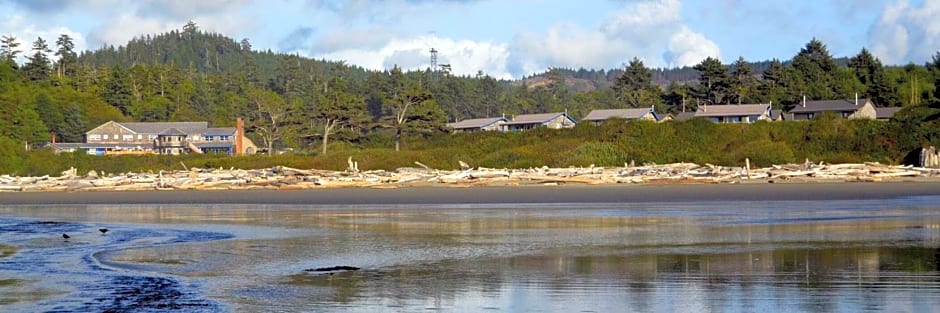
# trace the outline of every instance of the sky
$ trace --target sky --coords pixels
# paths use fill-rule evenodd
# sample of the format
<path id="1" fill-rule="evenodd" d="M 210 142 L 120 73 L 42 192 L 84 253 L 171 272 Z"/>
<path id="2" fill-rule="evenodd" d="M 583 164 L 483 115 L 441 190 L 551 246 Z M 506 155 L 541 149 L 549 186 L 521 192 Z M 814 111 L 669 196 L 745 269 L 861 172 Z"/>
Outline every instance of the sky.
<path id="1" fill-rule="evenodd" d="M 710 56 L 729 64 L 740 57 L 750 61 L 792 58 L 812 37 L 821 40 L 835 57 L 856 55 L 864 46 L 885 64 L 926 63 L 940 48 L 940 0 L 295 0 L 0 0 L 0 34 L 16 36 L 27 49 L 38 36 L 53 44 L 60 33 L 72 36 L 79 50 L 93 49 L 108 45 L 121 46 L 133 37 L 179 29 L 188 21 L 194 21 L 202 30 L 220 33 L 238 40 L 248 38 L 254 49 L 296 54 L 319 59 L 341 60 L 370 69 L 390 68 L 396 65 L 406 69 L 423 69 L 429 67 L 431 47 L 438 51 L 438 64 L 450 64 L 454 74 L 473 75 L 479 72 L 498 78 L 521 78 L 553 67 L 603 69 L 620 68 L 635 56 L 654 68 L 691 66 Z"/>

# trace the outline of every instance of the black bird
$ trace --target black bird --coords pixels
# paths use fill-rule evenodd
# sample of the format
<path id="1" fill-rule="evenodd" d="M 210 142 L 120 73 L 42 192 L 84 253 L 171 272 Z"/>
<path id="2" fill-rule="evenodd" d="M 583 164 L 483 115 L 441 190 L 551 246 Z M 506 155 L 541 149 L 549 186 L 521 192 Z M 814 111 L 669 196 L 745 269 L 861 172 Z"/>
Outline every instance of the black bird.
<path id="1" fill-rule="evenodd" d="M 72 238 L 70 236 L 64 233 L 63 232 L 62 236 L 66 242 L 67 241 L 68 241 L 69 238 Z"/>
<path id="2" fill-rule="evenodd" d="M 106 228 L 101 228 L 97 230 L 100 230 L 98 231 L 102 233 L 103 236 L 105 234 L 110 230 Z"/>

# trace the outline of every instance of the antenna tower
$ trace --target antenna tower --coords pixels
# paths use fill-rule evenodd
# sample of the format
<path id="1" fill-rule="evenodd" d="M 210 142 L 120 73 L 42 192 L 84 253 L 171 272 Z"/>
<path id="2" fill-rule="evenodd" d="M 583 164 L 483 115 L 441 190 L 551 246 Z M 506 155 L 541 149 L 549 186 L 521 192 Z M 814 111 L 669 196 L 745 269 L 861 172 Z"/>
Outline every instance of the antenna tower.
<path id="1" fill-rule="evenodd" d="M 430 65 L 432 72 L 437 72 L 438 70 L 438 50 L 432 47 L 430 50 Z"/>

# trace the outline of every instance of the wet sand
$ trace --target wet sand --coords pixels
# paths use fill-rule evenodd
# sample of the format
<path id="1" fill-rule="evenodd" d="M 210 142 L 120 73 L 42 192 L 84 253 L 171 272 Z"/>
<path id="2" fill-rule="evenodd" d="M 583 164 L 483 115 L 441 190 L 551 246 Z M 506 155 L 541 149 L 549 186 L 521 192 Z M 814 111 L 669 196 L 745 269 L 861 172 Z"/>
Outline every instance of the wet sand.
<path id="1" fill-rule="evenodd" d="M 0 193 L 0 205 L 134 204 L 283 204 L 338 205 L 415 204 L 488 204 L 511 203 L 599 203 L 654 202 L 737 201 L 835 200 L 868 199 L 884 199 L 914 196 L 940 196 L 940 182 L 892 182 L 888 183 L 803 183 L 781 184 L 729 184 L 653 185 L 547 186 L 454 188 L 448 187 L 412 187 L 396 189 L 344 188 L 289 191 L 263 190 L 213 191 L 139 191 Z"/>

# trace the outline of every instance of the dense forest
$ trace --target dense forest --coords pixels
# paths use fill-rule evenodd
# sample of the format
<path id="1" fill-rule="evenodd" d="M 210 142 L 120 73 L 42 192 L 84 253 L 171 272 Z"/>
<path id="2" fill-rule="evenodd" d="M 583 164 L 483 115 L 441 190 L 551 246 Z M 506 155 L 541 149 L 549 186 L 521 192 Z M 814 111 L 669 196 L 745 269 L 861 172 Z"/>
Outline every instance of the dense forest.
<path id="1" fill-rule="evenodd" d="M 30 47 L 20 47 L 12 35 L 0 40 L 0 144 L 39 148 L 55 133 L 60 141 L 79 142 L 86 131 L 109 120 L 122 121 L 209 121 L 212 126 L 233 126 L 236 117 L 245 117 L 250 137 L 271 152 L 290 148 L 296 151 L 326 154 L 329 146 L 366 147 L 381 142 L 398 151 L 404 142 L 418 143 L 447 133 L 445 122 L 477 117 L 567 111 L 577 118 L 594 109 L 654 106 L 660 112 L 692 111 L 701 104 L 770 103 L 776 108 L 790 108 L 802 99 L 871 98 L 877 106 L 903 106 L 917 112 L 915 125 L 937 121 L 933 113 L 940 98 L 940 53 L 925 65 L 885 66 L 864 48 L 852 58 L 833 58 L 823 43 L 813 38 L 792 59 L 749 62 L 741 58 L 729 65 L 711 57 L 692 67 L 676 69 L 649 69 L 636 57 L 617 70 L 555 69 L 516 81 L 497 80 L 483 73 L 465 77 L 451 74 L 446 67 L 406 72 L 398 68 L 382 71 L 367 70 L 338 61 L 320 60 L 253 49 L 248 39 L 237 40 L 200 30 L 193 22 L 179 30 L 136 38 L 122 46 L 77 52 L 69 35 L 61 35 L 52 43 L 38 37 Z M 937 133 L 928 129 L 910 142 L 896 147 L 901 150 L 936 141 Z M 22 54 L 26 59 L 21 65 L 16 62 Z M 889 160 L 899 161 L 895 152 Z"/>

